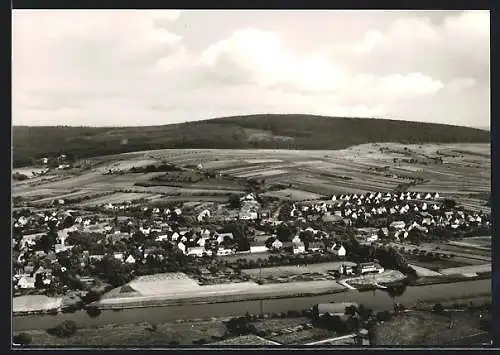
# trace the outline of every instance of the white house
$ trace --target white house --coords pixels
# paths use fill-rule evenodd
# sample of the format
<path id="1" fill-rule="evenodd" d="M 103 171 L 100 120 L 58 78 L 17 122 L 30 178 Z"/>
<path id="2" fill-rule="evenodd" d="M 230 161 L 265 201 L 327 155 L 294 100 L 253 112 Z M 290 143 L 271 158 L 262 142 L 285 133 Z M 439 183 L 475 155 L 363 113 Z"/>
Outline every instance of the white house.
<path id="1" fill-rule="evenodd" d="M 179 233 L 175 232 L 174 232 L 171 237 L 172 241 L 177 241 L 177 240 L 179 237 L 180 236 Z"/>
<path id="2" fill-rule="evenodd" d="M 199 257 L 204 256 L 202 255 L 207 254 L 207 252 L 204 247 L 194 247 L 188 249 L 187 255 L 191 255 Z"/>
<path id="3" fill-rule="evenodd" d="M 186 252 L 186 247 L 184 243 L 180 242 L 177 245 L 180 250 L 185 254 Z"/>
<path id="4" fill-rule="evenodd" d="M 292 243 L 294 244 L 298 244 L 302 243 L 302 242 L 299 236 L 297 235 L 292 239 Z"/>
<path id="5" fill-rule="evenodd" d="M 129 264 L 135 264 L 136 260 L 135 259 L 132 255 L 130 255 L 126 258 L 125 262 Z"/>
<path id="6" fill-rule="evenodd" d="M 18 282 L 18 287 L 22 289 L 31 289 L 35 288 L 35 277 L 23 276 Z"/>
<path id="7" fill-rule="evenodd" d="M 201 212 L 197 217 L 198 222 L 201 222 L 209 218 L 210 216 L 210 212 L 209 210 L 205 210 Z"/>
<path id="8" fill-rule="evenodd" d="M 272 244 L 272 248 L 276 250 L 281 249 L 283 247 L 283 243 L 278 239 L 276 239 Z"/>
<path id="9" fill-rule="evenodd" d="M 260 253 L 267 252 L 269 249 L 265 246 L 251 246 L 250 249 L 250 253 Z"/>
<path id="10" fill-rule="evenodd" d="M 304 243 L 293 244 L 293 252 L 295 255 L 300 254 L 306 253 L 305 252 L 305 247 Z"/>
<path id="11" fill-rule="evenodd" d="M 397 229 L 401 229 L 405 228 L 406 224 L 404 221 L 395 221 L 390 224 L 391 229 L 392 228 Z"/>
<path id="12" fill-rule="evenodd" d="M 182 214 L 182 210 L 180 208 L 176 208 L 174 211 L 175 214 L 179 216 Z"/>
<path id="13" fill-rule="evenodd" d="M 341 245 L 335 245 L 332 249 L 333 253 L 340 257 L 344 257 L 346 254 L 346 249 Z"/>
<path id="14" fill-rule="evenodd" d="M 123 256 L 124 257 L 123 253 L 116 253 L 112 256 L 116 259 L 119 260 L 123 260 Z"/>

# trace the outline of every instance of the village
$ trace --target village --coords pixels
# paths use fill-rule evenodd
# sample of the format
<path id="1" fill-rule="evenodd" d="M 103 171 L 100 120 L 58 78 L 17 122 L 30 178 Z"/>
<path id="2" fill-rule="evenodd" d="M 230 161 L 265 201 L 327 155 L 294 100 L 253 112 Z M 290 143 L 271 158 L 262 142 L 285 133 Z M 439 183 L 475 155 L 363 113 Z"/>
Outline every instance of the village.
<path id="1" fill-rule="evenodd" d="M 327 200 L 295 203 L 264 199 L 252 193 L 242 196 L 230 196 L 227 203 L 186 203 L 160 207 L 136 203 L 106 204 L 96 208 L 64 208 L 64 201 L 57 201 L 57 207 L 44 211 L 33 211 L 28 208 L 15 210 L 13 219 L 14 313 L 51 312 L 77 309 L 97 300 L 107 291 L 122 286 L 136 277 L 161 273 L 183 272 L 203 285 L 254 281 L 260 284 L 317 280 L 336 280 L 351 288 L 359 283 L 359 277 L 368 274 L 392 275 L 380 281 L 367 281 L 371 286 L 403 281 L 416 272 L 404 258 L 447 261 L 457 257 L 458 252 L 451 252 L 439 247 L 442 243 L 476 235 L 488 235 L 490 216 L 456 206 L 453 200 L 441 198 L 438 193 L 375 193 L 334 195 Z M 279 267 L 325 265 L 314 272 L 280 275 Z M 436 243 L 434 250 L 418 247 L 424 243 Z M 472 264 L 471 269 L 486 273 Z"/>

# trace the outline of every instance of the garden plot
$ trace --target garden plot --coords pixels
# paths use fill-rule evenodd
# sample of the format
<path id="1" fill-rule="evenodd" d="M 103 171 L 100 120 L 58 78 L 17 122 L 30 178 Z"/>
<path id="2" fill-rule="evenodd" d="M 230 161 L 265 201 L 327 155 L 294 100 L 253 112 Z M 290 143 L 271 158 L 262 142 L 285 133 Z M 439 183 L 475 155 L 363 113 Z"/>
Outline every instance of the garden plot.
<path id="1" fill-rule="evenodd" d="M 491 236 L 477 236 L 479 237 L 474 237 L 464 238 L 463 241 L 467 243 L 475 246 L 491 248 L 492 243 Z"/>

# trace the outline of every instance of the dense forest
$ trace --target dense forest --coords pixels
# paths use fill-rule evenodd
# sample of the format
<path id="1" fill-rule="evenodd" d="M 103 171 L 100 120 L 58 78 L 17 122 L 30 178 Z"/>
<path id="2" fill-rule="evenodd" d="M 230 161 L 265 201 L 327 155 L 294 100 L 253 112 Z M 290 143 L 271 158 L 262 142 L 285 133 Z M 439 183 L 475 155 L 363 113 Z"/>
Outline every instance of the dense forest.
<path id="1" fill-rule="evenodd" d="M 170 125 L 141 127 L 36 127 L 16 126 L 13 130 L 13 158 L 14 167 L 29 165 L 39 158 L 64 153 L 78 158 L 82 158 L 144 150 L 163 149 L 203 148 L 222 149 L 340 149 L 359 144 L 377 142 L 421 143 L 490 142 L 490 133 L 485 130 L 449 125 L 380 119 L 344 118 L 307 115 L 277 115 L 263 114 L 256 115 L 228 117 Z"/>

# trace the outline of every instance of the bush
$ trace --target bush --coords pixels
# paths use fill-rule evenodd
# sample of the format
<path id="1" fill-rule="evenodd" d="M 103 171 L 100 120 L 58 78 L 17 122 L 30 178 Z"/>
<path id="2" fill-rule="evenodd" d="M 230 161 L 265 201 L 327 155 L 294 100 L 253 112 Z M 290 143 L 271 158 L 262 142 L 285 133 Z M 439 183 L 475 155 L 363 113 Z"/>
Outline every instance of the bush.
<path id="1" fill-rule="evenodd" d="M 70 337 L 76 333 L 76 323 L 73 321 L 68 320 L 63 322 L 57 326 L 53 328 L 48 330 L 48 333 L 55 336 L 62 337 Z"/>
<path id="2" fill-rule="evenodd" d="M 25 345 L 29 345 L 32 341 L 32 336 L 27 333 L 21 333 L 19 334 L 14 336 L 13 338 L 13 342 L 16 344 Z"/>

